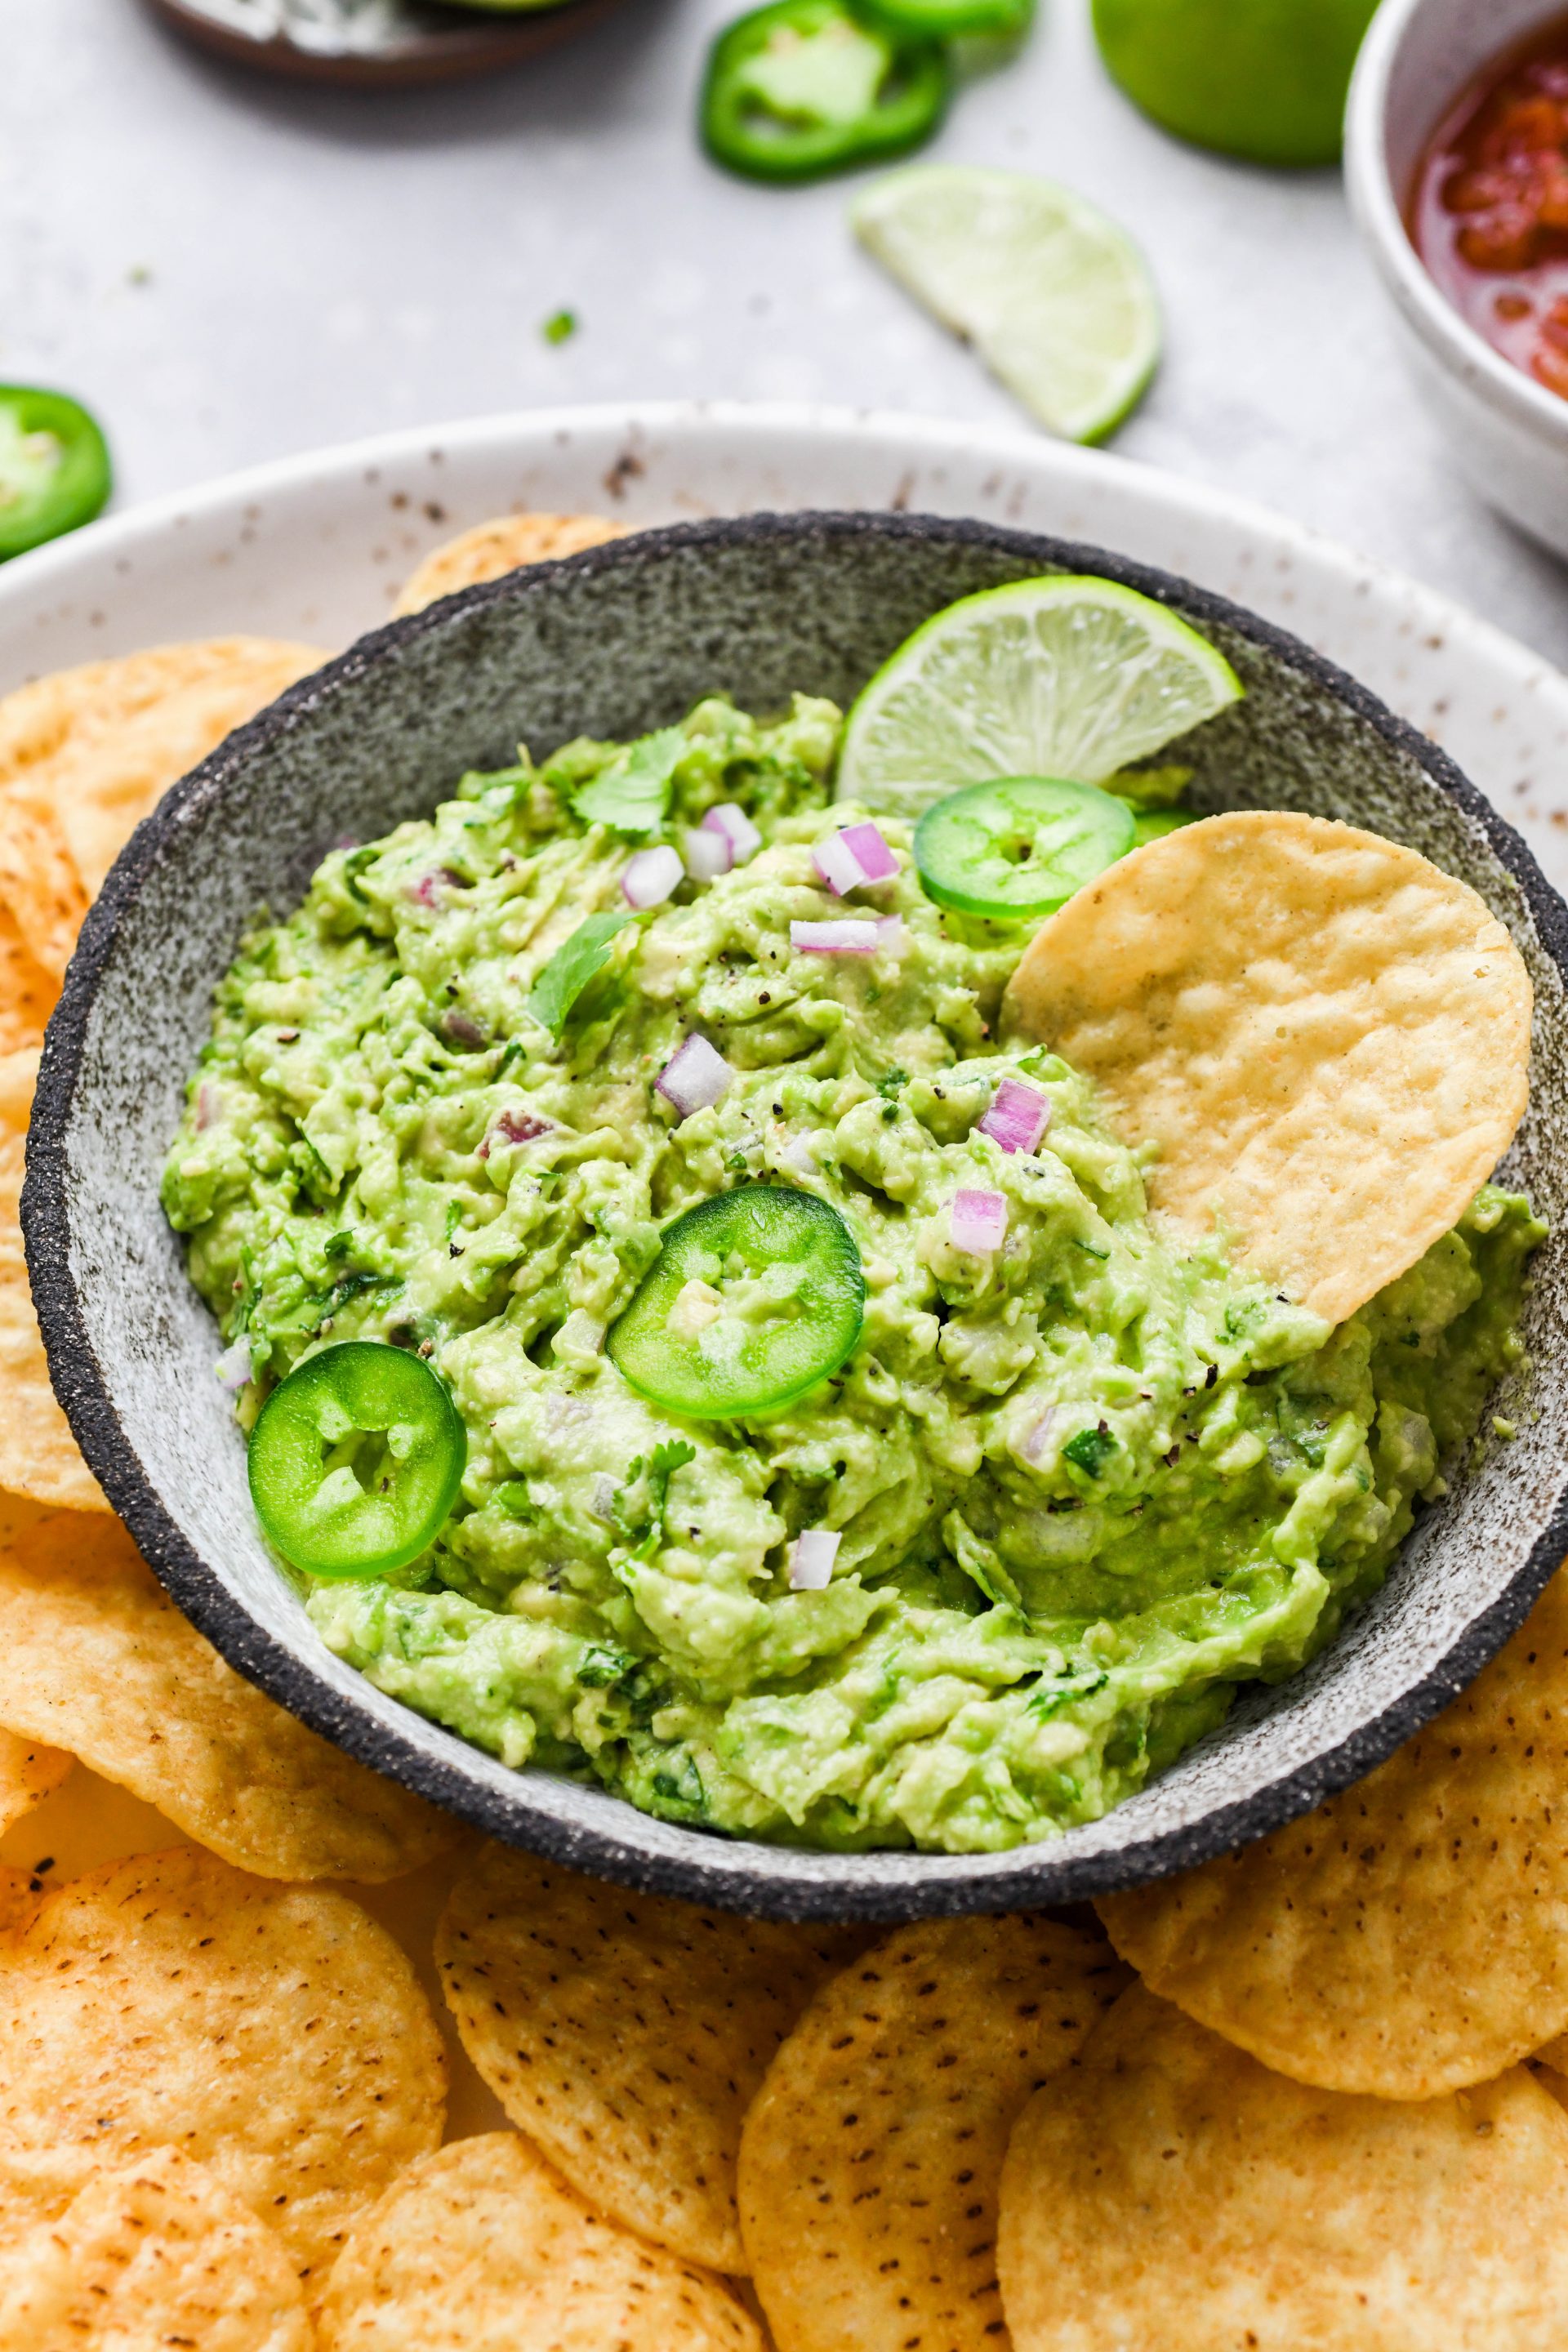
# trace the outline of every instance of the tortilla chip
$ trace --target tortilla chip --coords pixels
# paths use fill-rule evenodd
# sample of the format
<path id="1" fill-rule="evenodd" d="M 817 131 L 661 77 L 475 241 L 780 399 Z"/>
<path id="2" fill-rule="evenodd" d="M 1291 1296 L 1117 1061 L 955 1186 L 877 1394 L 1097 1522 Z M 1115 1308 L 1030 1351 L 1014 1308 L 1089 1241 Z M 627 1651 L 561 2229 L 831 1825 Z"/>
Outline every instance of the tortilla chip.
<path id="1" fill-rule="evenodd" d="M 1511 1139 L 1526 1105 L 1531 1005 L 1530 976 L 1509 934 L 1477 894 L 1412 851 L 1346 824 L 1267 810 L 1205 819 L 1135 851 L 1079 893 L 1042 928 L 1016 970 L 1005 1003 L 1008 1019 L 1099 1082 L 1124 1134 L 1159 1146 L 1151 1200 L 1196 1235 L 1212 1231 L 1215 1213 L 1239 1239 L 1241 1261 L 1335 1324 L 1414 1264 L 1459 1217 Z"/>
<path id="2" fill-rule="evenodd" d="M 660 2246 L 726 2272 L 747 2268 L 736 2211 L 735 2173 L 742 2121 L 769 2063 L 816 1990 L 867 1945 L 867 1930 L 764 1924 L 603 1885 L 500 1846 L 488 1845 L 455 1885 L 437 1939 L 437 1961 L 465 2050 L 509 2116 L 595 2205 Z"/>
<path id="3" fill-rule="evenodd" d="M 0 698 L 0 791 L 38 770 L 92 731 L 111 732 L 172 694 L 221 674 L 258 653 L 279 649 L 278 640 L 230 636 L 175 643 L 50 673 Z"/>
<path id="4" fill-rule="evenodd" d="M 762 2352 L 753 2324 L 721 2282 L 639 2241 L 588 2207 L 524 2140 L 508 2132 L 460 2140 L 411 2168 L 356 2229 L 333 2269 L 320 2315 L 321 2352 Z"/>
<path id="5" fill-rule="evenodd" d="M 71 1754 L 37 1739 L 0 1729 L 0 1835 L 20 1821 L 68 1778 L 76 1759 Z"/>
<path id="6" fill-rule="evenodd" d="M 289 1880 L 336 1878 L 372 1883 L 401 1876 L 457 1843 L 458 1826 L 449 1817 L 331 1747 L 233 1671 L 166 1596 L 117 1518 L 52 1514 L 0 1547 L 0 1725 L 36 1742 L 47 1738 L 151 1804 L 204 1846 L 262 1877 Z"/>
<path id="7" fill-rule="evenodd" d="M 310 2352 L 310 2328 L 300 2287 L 280 2242 L 204 2169 L 168 2147 L 119 2166 L 105 2167 L 85 2147 L 0 2152 L 0 2344 L 47 2352 L 154 2352 L 154 2347 L 200 2347 L 200 2352 Z"/>
<path id="8" fill-rule="evenodd" d="M 24 1171 L 26 1129 L 38 1063 L 37 1048 L 0 1056 L 0 1487 L 48 1505 L 87 1511 L 108 1509 L 107 1502 L 82 1458 L 52 1389 L 29 1286 L 19 1215 Z"/>
<path id="9" fill-rule="evenodd" d="M 1321 2086 L 1413 2101 L 1486 2080 L 1568 2029 L 1568 1570 L 1554 1579 L 1524 1627 L 1453 1706 L 1365 1780 L 1264 1841 L 1175 1878 L 1099 1901 L 1099 1911 L 1117 1948 L 1156 1991 L 1281 2073 Z"/>
<path id="10" fill-rule="evenodd" d="M 622 536 L 625 527 L 600 516 L 522 513 L 493 520 L 475 527 L 441 545 L 424 560 L 404 585 L 393 607 L 394 617 L 408 614 L 462 589 L 496 579 L 514 570 L 541 562 L 562 558 Z"/>
<path id="11" fill-rule="evenodd" d="M 1568 2336 L 1568 2118 L 1522 2068 L 1471 2092 L 1405 2105 L 1306 2089 L 1279 2077 L 1136 1986 L 1114 2007 L 1072 2065 L 1036 2095 L 1015 2130 L 1003 2175 L 999 2252 L 1003 2299 L 1016 2352 L 1553 2352 Z"/>
<path id="12" fill-rule="evenodd" d="M 781 2049 L 746 2119 L 740 2162 L 741 2221 L 758 2296 L 786 2352 L 900 2352 L 911 2342 L 945 2352 L 994 2352 L 1004 2326 L 995 2274 L 996 2199 L 1009 2132 L 1033 2091 L 1066 2063 L 1130 1979 L 1099 1937 L 1041 1916 L 947 1920 L 903 1928 L 825 1987 Z"/>
<path id="13" fill-rule="evenodd" d="M 223 663 L 166 692 L 154 703 L 110 725 L 95 714 L 86 713 L 68 744 L 57 752 L 47 772 L 47 785 L 67 847 L 90 897 L 96 897 L 121 847 L 173 783 L 196 767 L 225 739 L 329 657 L 313 647 L 264 640 L 225 640 Z"/>
<path id="14" fill-rule="evenodd" d="M 8 903 L 0 898 L 0 1059 L 22 1051 L 37 1051 L 42 1045 L 47 1024 L 58 996 L 59 980 L 37 961 L 25 941 Z"/>
<path id="15" fill-rule="evenodd" d="M 0 898 L 34 962 L 58 982 L 69 958 L 89 904 L 133 828 L 169 787 L 234 730 L 326 657 L 314 648 L 261 638 L 231 637 L 163 647 L 48 676 L 0 699 Z"/>
<path id="16" fill-rule="evenodd" d="M 69 853 L 58 814 L 46 790 L 31 779 L 0 791 L 0 900 L 29 958 L 57 985 L 68 963 L 89 904 L 88 893 Z"/>
<path id="17" fill-rule="evenodd" d="M 331 2258 L 349 2224 L 405 2166 L 440 2143 L 445 2103 L 446 2064 L 437 2025 L 404 1952 L 358 1905 L 334 1889 L 277 1886 L 247 1876 L 195 1847 L 115 1862 L 41 1896 L 0 1939 L 0 2143 L 30 2149 L 80 2143 L 115 2158 L 172 2145 L 206 2165 L 226 2190 L 278 2230 L 300 2273 L 313 2279 Z"/>
<path id="18" fill-rule="evenodd" d="M 41 1048 L 37 1045 L 13 1049 L 0 1055 L 0 1156 L 21 1165 L 41 1056 Z"/>

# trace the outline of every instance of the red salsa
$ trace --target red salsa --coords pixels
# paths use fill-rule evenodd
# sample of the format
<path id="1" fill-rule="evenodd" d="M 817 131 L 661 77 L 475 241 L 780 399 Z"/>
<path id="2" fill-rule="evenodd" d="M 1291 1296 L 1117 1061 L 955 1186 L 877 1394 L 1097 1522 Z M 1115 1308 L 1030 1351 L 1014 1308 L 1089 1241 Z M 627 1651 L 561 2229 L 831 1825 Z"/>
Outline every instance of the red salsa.
<path id="1" fill-rule="evenodd" d="M 1564 16 L 1502 54 L 1471 83 L 1426 145 L 1410 195 L 1408 226 L 1415 246 L 1432 278 L 1460 314 L 1504 357 L 1553 392 L 1568 399 L 1568 17 Z"/>

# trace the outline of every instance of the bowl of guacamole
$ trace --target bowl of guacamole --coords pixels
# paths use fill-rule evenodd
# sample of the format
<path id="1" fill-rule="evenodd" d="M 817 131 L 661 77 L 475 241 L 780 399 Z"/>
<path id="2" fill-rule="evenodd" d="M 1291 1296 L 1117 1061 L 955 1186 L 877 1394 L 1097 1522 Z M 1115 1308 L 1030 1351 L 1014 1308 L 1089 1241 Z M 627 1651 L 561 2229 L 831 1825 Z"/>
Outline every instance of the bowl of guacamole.
<path id="1" fill-rule="evenodd" d="M 655 531 L 468 592 L 365 640 L 235 738 L 171 796 L 125 852 L 82 939 L 40 1078 L 26 1211 L 45 1340 L 87 1457 L 169 1589 L 228 1657 L 320 1730 L 505 1839 L 643 1884 L 757 1910 L 868 1916 L 1054 1901 L 1153 1875 L 1274 1826 L 1381 1759 L 1493 1654 L 1563 1552 L 1568 1407 L 1555 1391 L 1564 1175 L 1548 1147 L 1563 1039 L 1563 911 L 1519 841 L 1435 749 L 1301 646 L 1242 612 L 1099 551 L 922 518 L 786 517 Z M 846 709 L 896 646 L 963 595 L 1052 572 L 1096 574 L 1166 603 L 1226 657 L 1245 693 L 1174 745 L 1184 814 L 1276 807 L 1344 818 L 1414 847 L 1481 893 L 1524 953 L 1537 1002 L 1532 1103 L 1506 1165 L 1418 1264 L 1336 1327 L 1150 1215 L 1143 1159 L 1068 1062 L 1008 1030 L 1003 999 L 1030 926 L 954 900 L 905 814 L 834 800 Z M 1130 812 L 1171 785 L 1121 779 Z"/>

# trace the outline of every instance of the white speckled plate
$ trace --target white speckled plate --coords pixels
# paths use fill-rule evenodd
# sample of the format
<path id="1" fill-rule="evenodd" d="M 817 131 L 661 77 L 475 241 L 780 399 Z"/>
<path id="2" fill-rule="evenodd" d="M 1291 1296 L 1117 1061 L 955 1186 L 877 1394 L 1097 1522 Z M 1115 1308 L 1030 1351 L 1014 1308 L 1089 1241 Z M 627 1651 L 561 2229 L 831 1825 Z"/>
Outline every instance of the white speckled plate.
<path id="1" fill-rule="evenodd" d="M 287 77 L 365 89 L 423 84 L 489 72 L 521 61 L 583 31 L 620 0 L 539 0 L 517 14 L 424 4 L 424 0 L 150 0 L 153 8 L 186 37 L 227 61 Z"/>
<path id="2" fill-rule="evenodd" d="M 612 512 L 634 525 L 767 509 L 869 508 L 976 515 L 1102 545 L 1176 572 L 1279 622 L 1346 668 L 1438 742 L 1525 835 L 1552 882 L 1568 889 L 1568 679 L 1537 656 L 1444 597 L 1263 509 L 1142 466 L 1029 436 L 901 416 L 792 406 L 677 404 L 541 411 L 391 436 L 289 459 L 102 521 L 0 570 L 0 691 L 45 670 L 164 640 L 241 628 L 338 646 L 386 617 L 396 587 L 424 552 L 456 530 L 508 509 Z"/>

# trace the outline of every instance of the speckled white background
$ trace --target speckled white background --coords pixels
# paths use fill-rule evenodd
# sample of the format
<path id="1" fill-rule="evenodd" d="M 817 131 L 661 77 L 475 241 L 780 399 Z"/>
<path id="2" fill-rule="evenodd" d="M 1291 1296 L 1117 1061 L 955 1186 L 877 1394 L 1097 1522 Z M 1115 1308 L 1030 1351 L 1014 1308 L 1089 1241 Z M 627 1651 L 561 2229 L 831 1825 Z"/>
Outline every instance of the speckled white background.
<path id="1" fill-rule="evenodd" d="M 708 35 L 741 0 L 629 0 L 617 17 L 550 58 L 483 84 L 375 97 L 302 89 L 216 66 L 181 47 L 132 0 L 0 0 L 0 374 L 66 383 L 98 406 L 112 432 L 129 501 L 276 455 L 380 429 L 538 403 L 680 394 L 835 399 L 1001 423 L 1011 404 L 858 255 L 842 226 L 845 184 L 781 192 L 730 181 L 701 159 L 690 131 L 693 94 Z M 1332 174 L 1272 175 L 1230 166 L 1171 143 L 1128 108 L 1099 71 L 1082 0 L 1042 0 L 1038 29 L 1018 63 L 963 92 L 934 152 L 1058 173 L 1113 207 L 1151 252 L 1169 315 L 1168 362 L 1151 401 L 1120 438 L 1121 451 L 1246 492 L 1442 587 L 1560 662 L 1568 662 L 1568 573 L 1489 516 L 1451 475 L 1433 433 L 1407 396 L 1381 301 Z M 584 320 L 572 342 L 548 348 L 539 323 L 563 304 Z"/>

